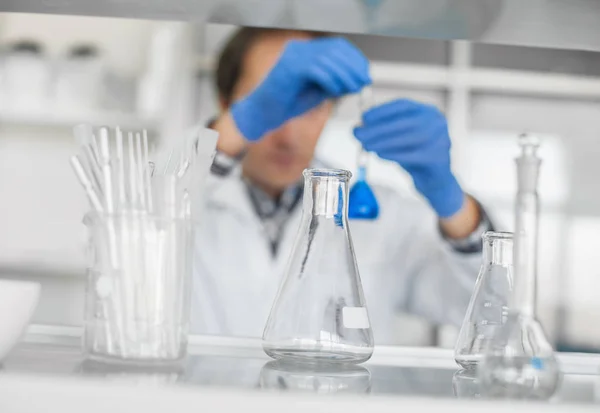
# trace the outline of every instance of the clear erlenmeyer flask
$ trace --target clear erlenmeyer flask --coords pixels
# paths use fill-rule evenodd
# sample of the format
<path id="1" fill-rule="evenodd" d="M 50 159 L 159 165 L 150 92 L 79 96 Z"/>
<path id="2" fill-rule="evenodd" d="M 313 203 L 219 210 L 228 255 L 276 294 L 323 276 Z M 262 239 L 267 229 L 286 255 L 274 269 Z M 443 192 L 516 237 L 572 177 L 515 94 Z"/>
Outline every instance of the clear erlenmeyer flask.
<path id="1" fill-rule="evenodd" d="M 509 295 L 512 288 L 513 256 L 513 234 L 508 232 L 489 232 L 483 234 L 483 260 L 473 293 L 455 346 L 455 361 L 465 369 L 471 369 L 477 366 L 483 357 L 487 345 L 494 335 L 496 329 L 506 321 Z"/>
<path id="2" fill-rule="evenodd" d="M 552 347 L 548 341 L 542 327 L 535 317 L 536 294 L 539 199 L 537 190 L 540 161 L 537 152 L 540 143 L 533 137 L 523 134 L 520 138 L 521 154 L 516 160 L 517 166 L 518 188 L 515 207 L 514 270 L 514 287 L 510 296 L 508 317 L 505 323 L 497 329 L 485 352 L 485 355 L 479 367 L 479 376 L 483 394 L 489 397 L 495 397 L 517 399 L 546 399 L 552 396 L 557 389 L 560 381 L 560 373 Z"/>
<path id="3" fill-rule="evenodd" d="M 263 348 L 268 355 L 276 359 L 289 359 L 306 361 L 359 363 L 370 359 L 373 349 L 373 337 L 347 220 L 348 183 L 352 173 L 344 170 L 318 169 L 306 169 L 304 173 L 304 186 L 302 219 L 285 275 L 271 310 L 263 335 Z"/>

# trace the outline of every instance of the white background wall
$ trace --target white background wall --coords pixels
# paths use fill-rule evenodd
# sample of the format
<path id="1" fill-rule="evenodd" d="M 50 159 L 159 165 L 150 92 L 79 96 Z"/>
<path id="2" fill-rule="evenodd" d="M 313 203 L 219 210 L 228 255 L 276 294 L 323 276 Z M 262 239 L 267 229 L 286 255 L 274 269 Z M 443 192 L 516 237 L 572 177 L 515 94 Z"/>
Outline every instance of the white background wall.
<path id="1" fill-rule="evenodd" d="M 465 188 L 483 200 L 501 230 L 512 230 L 512 203 L 514 191 L 514 170 L 512 159 L 516 152 L 515 137 L 522 131 L 538 132 L 544 137 L 544 164 L 541 175 L 542 215 L 539 299 L 540 317 L 553 338 L 584 346 L 600 346 L 600 334 L 590 327 L 600 319 L 600 306 L 596 297 L 599 273 L 595 261 L 600 225 L 600 196 L 596 188 L 600 167 L 597 156 L 600 152 L 600 107 L 598 97 L 577 91 L 555 95 L 530 91 L 531 85 L 523 84 L 523 91 L 502 92 L 501 87 L 485 88 L 468 87 L 439 75 L 467 70 L 511 70 L 526 74 L 551 73 L 564 75 L 568 81 L 593 80 L 600 74 L 600 54 L 595 53 L 482 45 L 455 44 L 439 41 L 350 36 L 372 60 L 387 70 L 376 79 L 375 98 L 380 102 L 399 97 L 408 97 L 436 105 L 447 112 L 453 132 L 455 168 Z M 0 123 L 0 277 L 39 279 L 43 282 L 43 295 L 35 322 L 74 325 L 81 324 L 84 292 L 82 242 L 84 233 L 81 218 L 85 209 L 85 202 L 65 160 L 75 149 L 68 127 Z M 0 17 L 0 43 L 24 37 L 42 40 L 50 56 L 57 57 L 79 38 L 100 43 L 111 69 L 128 76 L 139 76 L 144 72 L 150 38 L 158 23 L 138 21 L 55 16 L 5 15 Z M 342 167 L 353 169 L 356 145 L 347 128 L 358 118 L 358 106 L 354 97 L 341 102 L 336 118 L 341 126 L 322 140 L 318 153 Z M 378 162 L 373 165 L 372 179 L 388 181 L 410 196 L 415 196 L 406 174 L 390 163 Z M 232 27 L 211 25 L 200 36 L 204 56 L 198 56 L 198 61 L 211 60 Z M 199 118 L 206 119 L 217 112 L 209 73 L 205 72 L 199 79 Z M 407 343 L 427 343 L 430 337 L 428 327 L 419 321 L 403 319 L 397 328 L 407 328 Z M 402 77 L 408 68 L 415 78 Z M 564 318 L 556 317 L 563 305 Z"/>

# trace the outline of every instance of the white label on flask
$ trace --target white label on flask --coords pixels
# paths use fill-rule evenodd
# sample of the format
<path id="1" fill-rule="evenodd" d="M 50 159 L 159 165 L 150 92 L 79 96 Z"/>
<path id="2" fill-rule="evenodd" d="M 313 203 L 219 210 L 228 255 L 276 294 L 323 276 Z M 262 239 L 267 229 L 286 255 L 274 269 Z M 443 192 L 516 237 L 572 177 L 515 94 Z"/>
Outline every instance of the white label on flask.
<path id="1" fill-rule="evenodd" d="M 354 329 L 360 329 L 369 328 L 370 324 L 366 308 L 364 307 L 344 307 L 342 315 L 343 315 L 343 323 L 345 328 Z"/>

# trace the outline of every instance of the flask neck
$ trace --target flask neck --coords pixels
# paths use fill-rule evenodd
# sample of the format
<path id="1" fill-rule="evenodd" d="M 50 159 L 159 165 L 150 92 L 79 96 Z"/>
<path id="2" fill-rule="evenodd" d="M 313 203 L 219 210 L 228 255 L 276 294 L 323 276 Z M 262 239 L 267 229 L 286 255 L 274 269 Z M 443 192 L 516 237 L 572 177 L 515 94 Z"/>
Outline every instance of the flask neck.
<path id="1" fill-rule="evenodd" d="M 484 247 L 483 252 L 483 259 L 485 264 L 490 265 L 496 265 L 506 267 L 513 266 L 513 235 L 510 233 L 503 233 L 489 232 L 484 235 L 483 240 Z"/>
<path id="2" fill-rule="evenodd" d="M 308 169 L 304 173 L 304 178 L 303 213 L 322 218 L 335 220 L 336 224 L 340 226 L 346 226 L 342 224 L 347 221 L 348 187 L 350 172 L 342 170 Z"/>

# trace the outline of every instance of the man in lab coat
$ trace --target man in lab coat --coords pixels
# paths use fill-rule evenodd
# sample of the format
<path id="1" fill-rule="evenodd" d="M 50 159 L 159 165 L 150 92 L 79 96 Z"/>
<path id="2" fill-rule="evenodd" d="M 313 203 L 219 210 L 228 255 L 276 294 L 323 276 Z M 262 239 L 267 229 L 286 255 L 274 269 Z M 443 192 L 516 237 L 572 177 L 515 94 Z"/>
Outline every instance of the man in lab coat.
<path id="1" fill-rule="evenodd" d="M 316 144 L 331 114 L 336 99 L 359 91 L 370 84 L 369 62 L 361 52 L 345 39 L 300 32 L 244 28 L 233 35 L 221 53 L 216 74 L 216 83 L 221 111 L 210 126 L 220 132 L 217 154 L 209 181 L 196 241 L 194 290 L 192 302 L 192 333 L 260 337 L 288 259 L 301 215 L 302 171 L 319 161 L 313 159 Z M 478 203 L 461 189 L 450 168 L 450 140 L 444 115 L 433 107 L 412 101 L 400 99 L 372 108 L 363 115 L 362 125 L 353 132 L 365 149 L 398 164 L 410 174 L 423 202 L 406 199 L 390 188 L 374 187 L 381 209 L 377 220 L 350 220 L 350 227 L 376 344 L 390 343 L 397 332 L 392 331 L 396 312 L 403 311 L 423 316 L 435 323 L 449 323 L 460 325 L 470 297 L 481 258 L 481 234 L 491 228 L 491 223 Z"/>

